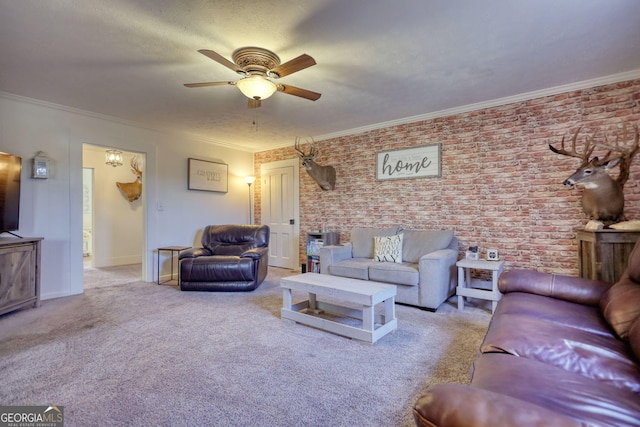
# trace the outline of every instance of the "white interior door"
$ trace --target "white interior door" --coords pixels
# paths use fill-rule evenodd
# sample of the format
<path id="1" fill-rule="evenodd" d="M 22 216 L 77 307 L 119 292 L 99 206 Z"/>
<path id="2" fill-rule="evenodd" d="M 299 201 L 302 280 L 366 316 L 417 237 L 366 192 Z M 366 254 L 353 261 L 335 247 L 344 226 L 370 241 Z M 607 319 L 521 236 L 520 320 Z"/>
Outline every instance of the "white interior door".
<path id="1" fill-rule="evenodd" d="M 261 165 L 261 211 L 262 223 L 270 226 L 269 261 L 269 266 L 298 269 L 299 257 L 298 245 L 299 239 L 299 229 L 298 184 L 297 175 L 298 163 L 297 159 Z"/>

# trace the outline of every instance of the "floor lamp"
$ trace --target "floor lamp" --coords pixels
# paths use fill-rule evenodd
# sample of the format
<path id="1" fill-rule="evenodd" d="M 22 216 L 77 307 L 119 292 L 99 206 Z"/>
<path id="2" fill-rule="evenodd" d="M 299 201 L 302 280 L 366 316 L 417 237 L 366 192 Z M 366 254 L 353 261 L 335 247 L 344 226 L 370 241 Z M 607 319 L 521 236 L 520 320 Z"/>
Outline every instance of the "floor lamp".
<path id="1" fill-rule="evenodd" d="M 255 176 L 250 176 L 246 177 L 246 183 L 248 184 L 249 192 L 249 224 L 253 224 L 252 215 L 252 199 L 251 186 L 255 180 Z"/>

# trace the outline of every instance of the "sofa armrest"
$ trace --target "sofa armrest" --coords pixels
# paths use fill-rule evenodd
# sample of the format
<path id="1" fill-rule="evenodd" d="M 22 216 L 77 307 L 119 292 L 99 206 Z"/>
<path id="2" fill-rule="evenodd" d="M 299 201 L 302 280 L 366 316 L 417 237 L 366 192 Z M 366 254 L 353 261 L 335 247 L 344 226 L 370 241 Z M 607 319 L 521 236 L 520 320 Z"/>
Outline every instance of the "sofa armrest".
<path id="1" fill-rule="evenodd" d="M 502 273 L 499 279 L 499 289 L 501 293 L 518 292 L 523 292 L 535 294 L 587 305 L 597 305 L 606 291 L 610 288 L 611 284 L 605 282 L 570 276 L 554 274 L 522 269 L 514 269 Z"/>
<path id="2" fill-rule="evenodd" d="M 583 425 L 577 421 L 545 408 L 519 399 L 475 387 L 458 384 L 441 384 L 432 387 L 418 399 L 413 409 L 414 420 L 417 426 L 478 427 L 513 426 L 550 426 L 575 427 Z"/>
<path id="3" fill-rule="evenodd" d="M 248 258 L 259 259 L 267 255 L 268 253 L 268 248 L 266 247 L 261 247 L 257 248 L 253 248 L 246 251 L 242 253 L 240 257 L 243 258 Z"/>
<path id="4" fill-rule="evenodd" d="M 443 282 L 449 283 L 451 280 L 451 276 L 452 268 L 456 263 L 458 255 L 457 251 L 450 249 L 441 249 L 429 253 L 422 256 L 419 261 L 419 269 L 422 283 L 423 278 L 436 283 Z"/>
<path id="5" fill-rule="evenodd" d="M 196 248 L 191 248 L 180 252 L 179 255 L 179 259 L 191 258 L 195 258 L 201 256 L 210 256 L 213 254 L 208 249 L 195 247 Z"/>
<path id="6" fill-rule="evenodd" d="M 458 251 L 451 249 L 441 249 L 428 253 L 424 255 L 420 258 L 420 263 L 424 260 L 435 260 L 439 259 L 444 261 L 448 264 L 454 265 L 457 261 Z"/>
<path id="7" fill-rule="evenodd" d="M 322 274 L 329 274 L 329 266 L 336 263 L 352 258 L 352 244 L 348 242 L 342 245 L 328 245 L 320 247 L 320 265 Z"/>
<path id="8" fill-rule="evenodd" d="M 419 286 L 418 305 L 422 307 L 430 308 L 435 310 L 440 304 L 452 295 L 455 290 L 456 280 L 457 279 L 455 266 L 458 256 L 458 251 L 451 249 L 441 249 L 423 255 L 419 260 Z"/>

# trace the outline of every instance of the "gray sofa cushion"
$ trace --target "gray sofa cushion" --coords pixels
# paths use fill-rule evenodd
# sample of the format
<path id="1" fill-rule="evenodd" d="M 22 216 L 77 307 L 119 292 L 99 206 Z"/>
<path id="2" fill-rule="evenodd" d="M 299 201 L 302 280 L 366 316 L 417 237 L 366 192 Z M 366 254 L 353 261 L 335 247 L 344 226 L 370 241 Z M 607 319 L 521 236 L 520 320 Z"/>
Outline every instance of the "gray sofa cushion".
<path id="1" fill-rule="evenodd" d="M 329 273 L 332 275 L 364 280 L 369 280 L 369 266 L 372 262 L 371 260 L 364 258 L 355 258 L 353 259 L 345 260 L 329 266 Z"/>
<path id="2" fill-rule="evenodd" d="M 403 252 L 402 256 L 404 261 L 411 263 L 418 263 L 421 257 L 426 254 L 434 251 L 444 249 L 448 247 L 453 237 L 453 231 L 445 230 L 403 230 L 404 235 Z"/>
<path id="3" fill-rule="evenodd" d="M 351 231 L 352 255 L 353 258 L 363 258 L 372 259 L 374 255 L 374 236 L 391 236 L 397 234 L 401 229 L 400 225 L 388 228 L 355 228 Z"/>
<path id="4" fill-rule="evenodd" d="M 369 268 L 369 276 L 370 280 L 389 283 L 412 286 L 418 285 L 419 281 L 419 277 L 418 264 L 378 262 L 373 262 Z"/>

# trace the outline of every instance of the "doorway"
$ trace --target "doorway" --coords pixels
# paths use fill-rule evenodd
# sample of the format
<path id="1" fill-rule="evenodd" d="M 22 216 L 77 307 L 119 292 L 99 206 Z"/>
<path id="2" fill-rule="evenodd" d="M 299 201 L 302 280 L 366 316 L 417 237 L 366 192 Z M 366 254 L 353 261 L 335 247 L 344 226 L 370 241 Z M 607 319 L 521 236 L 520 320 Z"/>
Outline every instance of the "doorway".
<path id="1" fill-rule="evenodd" d="M 127 281 L 139 281 L 144 277 L 142 261 L 144 254 L 145 241 L 144 212 L 144 191 L 139 198 L 130 201 L 116 183 L 132 184 L 138 180 L 133 163 L 137 162 L 138 170 L 144 171 L 146 157 L 144 153 L 122 151 L 122 165 L 112 166 L 105 163 L 106 148 L 83 143 L 83 259 L 85 288 L 92 287 L 96 283 L 121 282 L 122 276 L 117 280 L 112 280 L 125 273 Z"/>
<path id="2" fill-rule="evenodd" d="M 299 243 L 300 239 L 299 218 L 299 163 L 297 159 L 261 164 L 261 213 L 262 223 L 270 226 L 269 261 L 269 266 L 298 269 L 299 264 Z"/>

